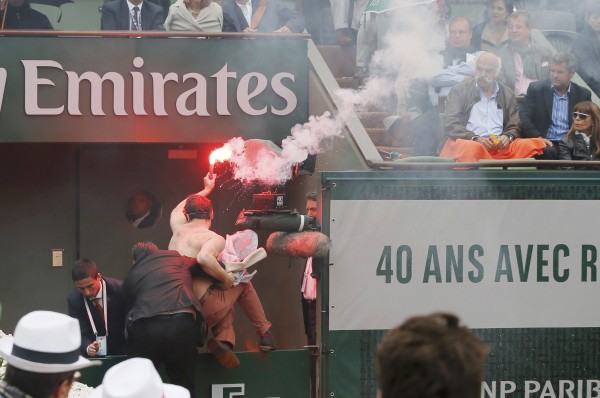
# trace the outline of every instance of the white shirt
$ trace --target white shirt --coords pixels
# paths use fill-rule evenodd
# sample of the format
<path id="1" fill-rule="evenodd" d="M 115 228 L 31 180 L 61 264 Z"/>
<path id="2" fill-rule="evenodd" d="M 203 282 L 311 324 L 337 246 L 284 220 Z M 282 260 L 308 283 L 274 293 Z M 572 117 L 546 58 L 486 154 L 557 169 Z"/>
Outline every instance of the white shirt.
<path id="1" fill-rule="evenodd" d="M 134 7 L 138 7 L 139 11 L 138 12 L 138 21 L 135 22 L 139 25 L 139 30 L 141 30 L 141 13 L 143 4 L 143 0 L 139 5 L 132 4 L 129 0 L 127 0 L 127 4 L 129 9 L 130 15 L 129 21 L 130 29 L 131 30 L 138 30 L 132 27 L 133 24 L 135 12 L 133 11 Z"/>
<path id="2" fill-rule="evenodd" d="M 495 83 L 495 91 L 491 98 L 488 99 L 484 91 L 480 88 L 480 101 L 474 104 L 471 110 L 469 119 L 467 124 L 466 129 L 481 137 L 488 137 L 493 133 L 497 136 L 501 134 L 503 130 L 503 111 L 497 102 L 497 96 L 499 91 L 499 87 L 497 83 Z"/>
<path id="3" fill-rule="evenodd" d="M 241 4 L 236 1 L 236 4 L 240 7 L 249 27 L 251 26 L 252 10 L 253 12 L 252 6 L 252 4 L 251 0 L 248 0 L 245 4 Z"/>

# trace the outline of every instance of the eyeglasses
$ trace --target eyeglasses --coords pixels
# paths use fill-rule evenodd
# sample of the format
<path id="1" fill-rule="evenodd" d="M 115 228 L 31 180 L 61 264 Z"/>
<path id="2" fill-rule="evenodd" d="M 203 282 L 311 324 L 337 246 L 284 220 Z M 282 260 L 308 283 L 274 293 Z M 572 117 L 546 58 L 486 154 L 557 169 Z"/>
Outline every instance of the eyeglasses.
<path id="1" fill-rule="evenodd" d="M 573 112 L 572 115 L 573 120 L 577 119 L 578 118 L 583 121 L 584 121 L 591 115 L 579 112 Z"/>

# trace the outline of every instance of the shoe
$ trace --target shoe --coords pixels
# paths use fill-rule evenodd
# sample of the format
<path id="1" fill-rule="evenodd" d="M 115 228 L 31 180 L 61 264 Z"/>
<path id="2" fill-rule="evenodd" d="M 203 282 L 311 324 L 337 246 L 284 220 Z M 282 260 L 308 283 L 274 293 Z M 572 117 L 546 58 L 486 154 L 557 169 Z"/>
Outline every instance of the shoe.
<path id="1" fill-rule="evenodd" d="M 255 250 L 246 256 L 243 261 L 239 262 L 230 262 L 225 264 L 225 268 L 227 272 L 238 272 L 250 267 L 260 261 L 267 257 L 267 254 L 264 248 L 261 247 Z"/>
<path id="2" fill-rule="evenodd" d="M 265 352 L 270 352 L 275 350 L 274 342 L 273 337 L 271 330 L 260 336 L 259 345 L 258 343 L 259 349 L 260 351 Z"/>
<path id="3" fill-rule="evenodd" d="M 240 366 L 240 362 L 238 358 L 235 354 L 231 349 L 228 344 L 218 341 L 212 338 L 206 343 L 208 348 L 215 356 L 218 362 L 222 365 L 228 368 L 234 368 Z"/>

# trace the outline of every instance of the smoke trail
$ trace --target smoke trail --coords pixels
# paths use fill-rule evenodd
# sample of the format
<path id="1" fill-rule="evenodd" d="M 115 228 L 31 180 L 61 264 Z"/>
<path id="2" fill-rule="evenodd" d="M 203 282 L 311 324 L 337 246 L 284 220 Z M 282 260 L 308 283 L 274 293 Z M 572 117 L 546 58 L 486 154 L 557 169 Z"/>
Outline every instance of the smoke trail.
<path id="1" fill-rule="evenodd" d="M 238 137 L 231 139 L 227 144 L 231 147 L 232 155 L 229 161 L 233 168 L 233 178 L 245 184 L 252 182 L 273 186 L 280 185 L 292 178 L 294 165 L 307 159 L 308 155 L 316 155 L 323 151 L 322 143 L 325 139 L 337 136 L 341 133 L 342 124 L 338 118 L 334 118 L 327 112 L 321 116 L 310 116 L 308 123 L 298 124 L 291 129 L 291 134 L 283 140 L 281 149 L 271 141 L 256 139 L 244 140 Z"/>

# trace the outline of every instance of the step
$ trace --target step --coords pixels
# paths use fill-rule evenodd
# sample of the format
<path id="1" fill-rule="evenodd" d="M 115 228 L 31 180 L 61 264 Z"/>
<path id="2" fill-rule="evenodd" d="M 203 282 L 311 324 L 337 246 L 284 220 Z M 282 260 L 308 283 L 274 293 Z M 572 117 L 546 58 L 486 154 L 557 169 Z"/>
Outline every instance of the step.
<path id="1" fill-rule="evenodd" d="M 355 46 L 347 47 L 342 47 L 338 45 L 319 45 L 317 47 L 332 73 L 335 77 L 353 77 L 356 63 L 356 51 Z"/>
<path id="2" fill-rule="evenodd" d="M 352 77 L 337 77 L 336 80 L 340 88 L 351 89 L 357 89 L 359 84 L 358 80 Z"/>
<path id="3" fill-rule="evenodd" d="M 386 112 L 378 111 L 362 111 L 356 113 L 365 128 L 369 127 L 382 128 L 384 127 L 383 120 L 390 115 Z"/>
<path id="4" fill-rule="evenodd" d="M 375 146 L 384 145 L 386 144 L 386 130 L 383 128 L 365 128 L 372 141 Z"/>

